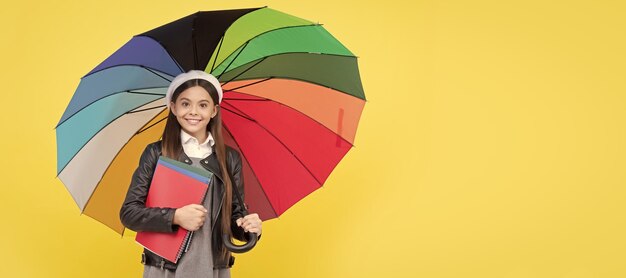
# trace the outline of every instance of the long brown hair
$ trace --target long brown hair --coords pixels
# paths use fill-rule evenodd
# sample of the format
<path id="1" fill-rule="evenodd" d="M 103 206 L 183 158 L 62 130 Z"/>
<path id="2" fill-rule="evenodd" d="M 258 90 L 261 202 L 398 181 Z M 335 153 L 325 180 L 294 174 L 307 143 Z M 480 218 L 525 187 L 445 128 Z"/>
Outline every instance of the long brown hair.
<path id="1" fill-rule="evenodd" d="M 215 148 L 217 157 L 221 170 L 225 192 L 225 198 L 221 212 L 221 228 L 222 234 L 226 234 L 232 239 L 231 223 L 232 207 L 232 184 L 226 163 L 226 151 L 222 132 L 221 109 L 217 105 L 217 113 L 209 122 L 207 126 L 207 131 L 210 131 L 215 141 Z M 168 158 L 177 159 L 183 151 L 180 135 L 181 126 L 170 108 L 166 124 L 162 137 L 162 154 Z M 179 95 L 188 88 L 199 86 L 205 89 L 209 94 L 215 104 L 218 104 L 218 93 L 214 86 L 209 82 L 203 79 L 192 79 L 183 83 L 173 91 L 171 99 L 175 103 Z M 226 248 L 220 243 L 218 249 L 222 258 L 226 258 L 228 253 Z"/>

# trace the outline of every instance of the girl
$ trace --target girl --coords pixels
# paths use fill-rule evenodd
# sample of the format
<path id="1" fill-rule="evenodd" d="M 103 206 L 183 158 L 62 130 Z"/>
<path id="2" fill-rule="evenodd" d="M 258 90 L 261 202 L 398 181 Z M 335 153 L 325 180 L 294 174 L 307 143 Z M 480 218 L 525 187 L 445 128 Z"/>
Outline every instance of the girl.
<path id="1" fill-rule="evenodd" d="M 234 262 L 234 258 L 224 246 L 221 235 L 226 234 L 240 240 L 245 240 L 244 232 L 257 233 L 260 237 L 262 223 L 257 214 L 242 215 L 243 208 L 234 195 L 233 185 L 243 195 L 243 183 L 241 158 L 238 152 L 224 144 L 219 104 L 223 96 L 219 81 L 213 76 L 203 71 L 193 70 L 179 75 L 171 82 L 165 97 L 169 112 L 162 140 L 147 145 L 140 159 L 138 168 L 134 172 L 128 192 L 120 212 L 120 218 L 125 227 L 135 231 L 146 231 L 172 233 L 180 227 L 190 231 L 194 231 L 190 247 L 175 264 L 145 249 L 141 257 L 144 268 L 143 277 L 230 277 L 230 268 Z M 213 172 L 215 176 L 203 204 L 192 204 L 179 208 L 146 208 L 145 201 L 154 170 L 160 154 Z"/>

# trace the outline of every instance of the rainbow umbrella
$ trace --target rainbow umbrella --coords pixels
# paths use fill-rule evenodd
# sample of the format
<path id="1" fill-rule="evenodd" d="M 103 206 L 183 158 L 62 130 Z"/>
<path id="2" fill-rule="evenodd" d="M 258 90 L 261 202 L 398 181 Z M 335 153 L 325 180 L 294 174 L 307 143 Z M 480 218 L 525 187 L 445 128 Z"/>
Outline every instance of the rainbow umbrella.
<path id="1" fill-rule="evenodd" d="M 226 143 L 242 154 L 246 201 L 250 211 L 258 213 L 264 221 L 277 217 L 307 195 L 321 187 L 334 168 L 352 147 L 365 98 L 358 71 L 357 58 L 322 26 L 269 8 L 262 8 L 198 12 L 136 36 L 82 78 L 69 104 L 56 127 L 57 143 L 57 173 L 83 214 L 89 215 L 122 235 L 125 229 L 119 218 L 119 212 L 141 153 L 147 144 L 160 139 L 167 115 L 164 98 L 169 83 L 177 75 L 192 69 L 204 70 L 218 77 L 224 89 L 222 109 Z"/>

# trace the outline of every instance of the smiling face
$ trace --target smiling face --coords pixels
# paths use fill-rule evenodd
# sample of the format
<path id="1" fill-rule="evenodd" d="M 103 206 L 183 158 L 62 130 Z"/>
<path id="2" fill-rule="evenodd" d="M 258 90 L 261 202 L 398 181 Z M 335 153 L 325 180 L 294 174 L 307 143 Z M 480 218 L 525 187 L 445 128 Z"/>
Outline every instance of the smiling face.
<path id="1" fill-rule="evenodd" d="M 199 86 L 193 86 L 181 92 L 174 102 L 170 104 L 171 110 L 183 130 L 196 138 L 199 142 L 203 142 L 207 136 L 207 126 L 212 118 L 217 114 L 217 107 L 206 90 Z"/>

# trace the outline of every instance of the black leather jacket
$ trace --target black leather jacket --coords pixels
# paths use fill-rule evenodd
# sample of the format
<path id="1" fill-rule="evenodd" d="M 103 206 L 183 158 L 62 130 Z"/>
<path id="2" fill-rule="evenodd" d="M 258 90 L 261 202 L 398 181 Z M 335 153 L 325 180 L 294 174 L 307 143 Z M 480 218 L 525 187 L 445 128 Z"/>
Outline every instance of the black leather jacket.
<path id="1" fill-rule="evenodd" d="M 120 211 L 120 218 L 123 225 L 134 231 L 146 231 L 172 233 L 177 231 L 180 226 L 173 224 L 175 208 L 145 208 L 146 198 L 156 164 L 161 153 L 161 140 L 147 145 L 140 159 L 139 164 L 133 175 L 125 200 Z M 211 213 L 212 240 L 214 268 L 223 268 L 232 267 L 235 258 L 229 253 L 228 260 L 221 260 L 217 254 L 216 246 L 223 246 L 220 226 L 221 216 L 221 210 L 225 194 L 222 181 L 222 176 L 217 158 L 213 147 L 213 154 L 202 160 L 201 164 L 206 169 L 212 172 L 217 178 L 213 179 L 214 190 L 209 190 L 213 193 L 213 208 L 207 208 Z M 236 150 L 226 146 L 226 153 L 228 170 L 231 175 L 233 185 L 235 185 L 244 198 L 243 179 L 241 169 L 242 165 L 240 155 Z M 245 240 L 244 230 L 236 225 L 236 219 L 244 216 L 243 211 L 233 191 L 231 229 L 234 237 L 240 240 Z M 144 248 L 142 256 L 142 263 L 172 270 L 176 269 L 176 264 L 157 255 Z M 191 164 L 192 162 L 182 150 L 179 161 Z"/>

